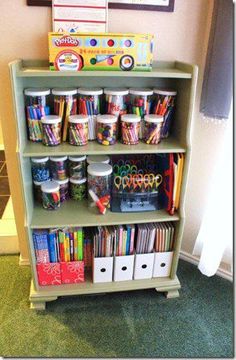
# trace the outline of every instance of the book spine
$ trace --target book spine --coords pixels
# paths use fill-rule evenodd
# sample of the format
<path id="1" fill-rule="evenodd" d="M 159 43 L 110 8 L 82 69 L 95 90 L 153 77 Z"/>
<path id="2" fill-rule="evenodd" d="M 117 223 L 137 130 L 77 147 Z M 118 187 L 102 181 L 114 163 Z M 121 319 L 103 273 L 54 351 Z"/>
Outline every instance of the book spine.
<path id="1" fill-rule="evenodd" d="M 74 259 L 74 237 L 73 232 L 69 232 L 69 237 L 70 243 L 69 247 L 70 245 L 70 261 L 73 261 Z"/>
<path id="2" fill-rule="evenodd" d="M 60 259 L 63 263 L 65 260 L 65 256 L 64 241 L 64 234 L 65 233 L 61 232 L 59 234 L 59 239 L 60 255 Z"/>
<path id="3" fill-rule="evenodd" d="M 39 263 L 46 263 L 50 262 L 49 250 L 48 247 L 47 232 L 33 232 L 33 240 L 36 258 L 36 262 Z"/>
<path id="4" fill-rule="evenodd" d="M 49 252 L 50 262 L 57 262 L 56 246 L 55 241 L 55 234 L 51 233 L 49 233 L 48 236 L 48 242 Z"/>

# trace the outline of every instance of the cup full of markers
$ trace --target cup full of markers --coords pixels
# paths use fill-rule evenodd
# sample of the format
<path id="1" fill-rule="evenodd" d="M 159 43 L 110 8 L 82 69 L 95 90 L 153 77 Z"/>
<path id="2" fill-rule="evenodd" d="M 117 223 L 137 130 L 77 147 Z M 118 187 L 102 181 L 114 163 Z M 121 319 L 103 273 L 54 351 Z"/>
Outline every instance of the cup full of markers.
<path id="1" fill-rule="evenodd" d="M 43 208 L 49 210 L 55 210 L 59 208 L 60 206 L 60 185 L 55 181 L 46 181 L 48 182 L 43 182 L 41 186 L 42 196 L 42 200 Z"/>
<path id="2" fill-rule="evenodd" d="M 56 146 L 60 144 L 61 142 L 61 119 L 59 116 L 55 115 L 50 115 L 43 117 L 41 121 L 42 122 L 43 144 L 47 146 Z"/>
<path id="3" fill-rule="evenodd" d="M 25 98 L 27 126 L 28 126 L 28 132 L 29 140 L 36 142 L 42 142 L 42 126 L 41 119 L 46 116 L 50 114 L 50 107 L 47 105 L 50 93 L 50 89 L 46 88 L 29 88 L 24 90 Z"/>
<path id="4" fill-rule="evenodd" d="M 150 113 L 152 104 L 152 100 L 153 90 L 148 88 L 130 88 L 129 91 L 129 95 L 130 101 L 129 99 L 128 113 L 137 115 L 141 117 L 139 136 L 141 140 L 143 137 L 144 120 L 144 116 Z"/>
<path id="5" fill-rule="evenodd" d="M 173 120 L 174 114 L 177 91 L 173 90 L 163 89 L 154 89 L 154 101 L 152 113 L 156 115 L 160 115 L 164 117 L 164 119 L 161 132 L 161 138 L 167 138 L 169 134 L 171 124 Z"/>
<path id="6" fill-rule="evenodd" d="M 105 99 L 105 110 L 106 114 L 110 114 L 119 117 L 119 116 L 127 113 L 127 96 L 129 92 L 129 90 L 125 88 L 106 88 L 104 89 Z"/>
<path id="7" fill-rule="evenodd" d="M 88 141 L 88 116 L 86 115 L 71 115 L 73 116 L 69 116 L 69 143 L 72 145 L 80 146 L 85 145 L 87 145 Z"/>
<path id="8" fill-rule="evenodd" d="M 68 135 L 68 126 L 69 116 L 71 115 L 75 115 L 77 111 L 77 89 L 75 88 L 54 88 L 53 90 L 52 88 L 52 93 L 54 100 L 54 114 L 58 115 L 61 119 L 62 125 L 61 124 L 62 130 L 61 135 L 62 141 L 67 141 Z"/>
<path id="9" fill-rule="evenodd" d="M 121 122 L 122 138 L 122 142 L 127 145 L 135 145 L 139 143 L 139 137 L 140 123 L 141 119 L 139 115 L 131 114 L 121 115 Z"/>
<path id="10" fill-rule="evenodd" d="M 163 121 L 164 119 L 162 115 L 157 115 L 149 114 L 151 115 L 146 115 L 144 119 L 144 134 L 143 139 L 145 143 L 150 144 L 158 144 L 161 140 L 161 133 Z"/>
<path id="11" fill-rule="evenodd" d="M 103 93 L 103 89 L 101 88 L 92 88 L 82 87 L 78 89 L 78 114 L 87 115 L 88 117 L 88 140 L 92 140 L 96 139 L 96 119 L 97 115 L 101 113 L 101 96 Z"/>

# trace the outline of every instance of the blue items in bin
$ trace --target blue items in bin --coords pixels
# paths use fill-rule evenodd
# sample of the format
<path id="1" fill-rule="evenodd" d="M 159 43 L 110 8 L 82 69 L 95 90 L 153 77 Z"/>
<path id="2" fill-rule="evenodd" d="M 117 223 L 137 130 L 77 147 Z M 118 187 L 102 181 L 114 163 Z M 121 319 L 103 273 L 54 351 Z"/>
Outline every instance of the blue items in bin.
<path id="1" fill-rule="evenodd" d="M 128 158 L 125 154 L 122 158 L 113 157 L 112 160 L 113 167 L 112 190 L 112 205 L 111 210 L 115 212 L 132 212 L 156 210 L 160 208 L 160 204 L 158 202 L 159 187 L 162 183 L 162 176 L 158 169 L 158 163 L 156 155 L 144 155 L 141 160 L 139 156 L 133 156 Z"/>

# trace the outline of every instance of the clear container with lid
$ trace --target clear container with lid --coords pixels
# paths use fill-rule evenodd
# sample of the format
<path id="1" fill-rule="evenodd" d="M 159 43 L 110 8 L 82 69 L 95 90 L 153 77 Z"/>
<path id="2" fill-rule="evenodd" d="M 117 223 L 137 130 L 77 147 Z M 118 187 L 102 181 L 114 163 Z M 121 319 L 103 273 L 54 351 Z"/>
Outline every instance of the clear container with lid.
<path id="1" fill-rule="evenodd" d="M 164 117 L 164 121 L 162 127 L 161 134 L 161 138 L 165 138 L 169 136 L 170 127 L 174 117 L 176 99 L 177 91 L 168 89 L 154 89 L 154 101 L 152 113 L 158 115 L 160 115 Z"/>
<path id="2" fill-rule="evenodd" d="M 127 113 L 127 95 L 129 94 L 129 90 L 125 88 L 106 88 L 104 89 L 105 99 L 105 113 L 107 114 L 111 114 L 116 116 L 119 117 L 119 116 Z"/>
<path id="3" fill-rule="evenodd" d="M 96 139 L 96 119 L 97 115 L 101 113 L 101 102 L 102 98 L 103 90 L 102 88 L 92 88 L 82 87 L 78 89 L 78 114 L 87 115 L 88 117 L 88 140 L 92 140 Z"/>
<path id="4" fill-rule="evenodd" d="M 58 115 L 62 120 L 62 133 L 61 135 L 62 141 L 67 141 L 68 133 L 68 126 L 69 116 L 71 115 L 75 115 L 77 112 L 77 89 L 75 88 L 52 88 L 52 93 L 54 101 L 54 114 Z"/>
<path id="5" fill-rule="evenodd" d="M 106 115 L 98 115 L 97 118 L 97 142 L 103 145 L 112 145 L 116 143 L 117 137 L 117 116 L 108 114 Z"/>
<path id="6" fill-rule="evenodd" d="M 78 145 L 76 146 L 86 145 L 88 142 L 88 116 L 86 115 L 73 115 L 69 117 L 69 143 L 72 145 Z"/>
<path id="7" fill-rule="evenodd" d="M 69 177 L 75 179 L 80 180 L 86 177 L 86 156 L 69 156 L 69 164 L 68 168 L 69 172 Z"/>
<path id="8" fill-rule="evenodd" d="M 31 158 L 31 169 L 32 173 L 33 181 L 40 182 L 38 183 L 46 181 L 50 179 L 49 162 L 49 157 L 45 157 L 41 158 Z"/>
<path id="9" fill-rule="evenodd" d="M 80 179 L 76 179 L 70 178 L 70 197 L 74 200 L 80 201 L 86 198 L 87 192 L 87 180 L 86 178 Z"/>
<path id="10" fill-rule="evenodd" d="M 130 88 L 129 91 L 130 96 L 129 107 L 129 111 L 127 111 L 131 114 L 135 114 L 141 117 L 140 129 L 139 136 L 142 140 L 143 134 L 144 120 L 144 116 L 150 113 L 151 112 L 152 100 L 153 90 L 148 88 Z"/>
<path id="11" fill-rule="evenodd" d="M 140 123 L 141 119 L 139 115 L 131 114 L 121 115 L 121 122 L 122 138 L 122 142 L 125 144 L 130 145 L 134 145 L 139 143 L 139 137 Z"/>
<path id="12" fill-rule="evenodd" d="M 61 203 L 69 199 L 69 180 L 68 178 L 64 180 L 59 180 L 57 181 L 60 187 L 60 201 Z"/>
<path id="13" fill-rule="evenodd" d="M 51 210 L 55 210 L 59 208 L 60 206 L 60 185 L 55 181 L 46 181 L 48 182 L 44 182 L 41 184 L 42 198 L 42 204 L 45 209 Z"/>
<path id="14" fill-rule="evenodd" d="M 92 156 L 87 156 L 87 164 L 89 165 L 95 163 L 102 163 L 109 164 L 110 162 L 110 157 L 106 155 L 90 155 Z"/>
<path id="15" fill-rule="evenodd" d="M 59 156 L 55 157 L 50 157 L 50 170 L 52 179 L 57 180 L 63 180 L 67 179 L 67 161 L 68 157 L 66 156 Z"/>
<path id="16" fill-rule="evenodd" d="M 36 142 L 42 142 L 42 126 L 41 119 L 46 115 L 50 115 L 50 108 L 48 104 L 49 102 L 50 89 L 46 88 L 29 88 L 24 90 L 25 100 L 26 120 L 27 118 L 28 134 L 29 140 Z"/>
<path id="17" fill-rule="evenodd" d="M 88 180 L 88 192 L 91 190 L 99 199 L 105 197 L 109 197 L 110 200 L 111 188 L 111 181 L 112 167 L 110 164 L 100 163 L 92 163 L 94 164 L 90 164 L 87 168 Z M 93 201 L 90 195 L 88 195 L 89 201 L 89 206 L 93 205 Z"/>
<path id="18" fill-rule="evenodd" d="M 42 121 L 43 139 L 43 144 L 47 146 L 56 146 L 60 144 L 61 142 L 61 119 L 59 116 L 53 115 L 49 115 L 42 118 L 41 123 Z"/>
<path id="19" fill-rule="evenodd" d="M 33 191 L 34 199 L 37 203 L 42 204 L 42 193 L 41 188 L 42 182 L 33 181 Z"/>
<path id="20" fill-rule="evenodd" d="M 163 121 L 164 120 L 162 115 L 154 115 L 150 114 L 152 115 L 146 115 L 144 119 L 144 133 L 143 140 L 148 144 L 158 144 L 161 140 L 161 132 Z"/>

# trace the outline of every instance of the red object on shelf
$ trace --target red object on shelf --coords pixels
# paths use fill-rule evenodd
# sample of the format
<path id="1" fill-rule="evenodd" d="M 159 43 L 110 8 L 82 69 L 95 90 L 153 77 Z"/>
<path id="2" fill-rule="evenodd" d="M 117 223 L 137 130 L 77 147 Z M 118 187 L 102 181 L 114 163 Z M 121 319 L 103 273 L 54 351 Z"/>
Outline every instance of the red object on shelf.
<path id="1" fill-rule="evenodd" d="M 43 286 L 52 285 L 61 285 L 61 274 L 60 263 L 38 263 L 40 264 L 36 264 L 39 285 Z"/>
<path id="2" fill-rule="evenodd" d="M 67 284 L 84 282 L 84 261 L 73 261 L 71 262 L 62 262 L 60 263 L 61 267 L 61 280 L 63 284 Z"/>

